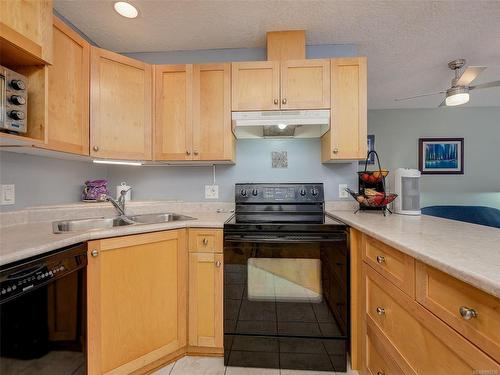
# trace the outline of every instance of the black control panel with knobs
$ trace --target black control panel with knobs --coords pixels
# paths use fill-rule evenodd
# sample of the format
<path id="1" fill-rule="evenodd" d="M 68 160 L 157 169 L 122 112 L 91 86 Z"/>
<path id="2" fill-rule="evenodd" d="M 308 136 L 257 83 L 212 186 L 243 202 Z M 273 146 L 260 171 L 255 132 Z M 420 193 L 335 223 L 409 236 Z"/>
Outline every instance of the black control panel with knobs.
<path id="1" fill-rule="evenodd" d="M 235 203 L 296 203 L 298 202 L 309 203 L 324 202 L 324 191 L 322 183 L 297 184 L 293 183 L 272 184 L 258 183 L 249 183 L 245 184 L 236 184 L 235 189 Z"/>
<path id="2" fill-rule="evenodd" d="M 1 95 L 2 100 L 0 102 L 1 109 L 0 122 L 0 129 L 4 131 L 16 133 L 27 133 L 28 89 L 28 78 L 14 71 L 1 66 L 0 65 Z"/>

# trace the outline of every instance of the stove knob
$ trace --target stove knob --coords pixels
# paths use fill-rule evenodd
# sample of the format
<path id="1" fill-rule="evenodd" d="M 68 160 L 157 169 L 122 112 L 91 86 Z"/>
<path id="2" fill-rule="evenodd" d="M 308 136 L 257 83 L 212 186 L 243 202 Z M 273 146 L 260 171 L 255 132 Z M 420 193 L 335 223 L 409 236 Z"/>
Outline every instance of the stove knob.
<path id="1" fill-rule="evenodd" d="M 17 90 L 25 90 L 26 88 L 26 87 L 25 83 L 21 80 L 11 80 L 10 84 L 12 88 L 16 89 Z"/>
<path id="2" fill-rule="evenodd" d="M 252 192 L 252 194 L 253 196 L 257 196 L 258 194 L 258 190 L 257 189 L 253 189 Z"/>
<path id="3" fill-rule="evenodd" d="M 16 120 L 23 120 L 25 117 L 24 112 L 16 110 L 13 110 L 9 112 L 9 116 L 13 119 Z"/>
<path id="4" fill-rule="evenodd" d="M 313 196 L 317 196 L 319 192 L 318 193 L 318 189 L 314 188 L 311 190 L 311 193 Z"/>
<path id="5" fill-rule="evenodd" d="M 247 195 L 247 190 L 245 189 L 241 189 L 240 194 L 242 195 L 240 196 L 246 197 Z"/>
<path id="6" fill-rule="evenodd" d="M 22 105 L 26 104 L 26 101 L 24 97 L 19 95 L 12 95 L 10 98 L 10 100 L 13 104 L 18 105 Z"/>
<path id="7" fill-rule="evenodd" d="M 305 196 L 306 194 L 306 190 L 304 189 L 300 189 L 299 193 L 301 196 Z"/>

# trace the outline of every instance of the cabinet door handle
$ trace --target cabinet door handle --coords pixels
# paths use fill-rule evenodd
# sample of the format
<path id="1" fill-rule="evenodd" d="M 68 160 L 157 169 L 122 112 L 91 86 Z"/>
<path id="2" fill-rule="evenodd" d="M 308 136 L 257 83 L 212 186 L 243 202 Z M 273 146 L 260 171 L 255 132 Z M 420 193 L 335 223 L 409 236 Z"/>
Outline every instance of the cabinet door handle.
<path id="1" fill-rule="evenodd" d="M 384 308 L 379 306 L 379 307 L 376 308 L 376 313 L 381 316 L 384 315 L 385 315 L 385 310 Z"/>
<path id="2" fill-rule="evenodd" d="M 282 104 L 286 105 L 287 103 L 287 99 L 285 98 L 283 99 L 282 100 Z"/>
<path id="3" fill-rule="evenodd" d="M 469 308 L 465 306 L 461 306 L 459 309 L 460 314 L 464 320 L 470 320 L 474 318 L 477 318 L 478 314 L 477 311 L 472 308 Z"/>
<path id="4" fill-rule="evenodd" d="M 99 254 L 98 250 L 92 250 L 91 253 L 92 257 L 97 257 Z"/>
<path id="5" fill-rule="evenodd" d="M 199 152 L 196 150 L 194 151 L 194 155 L 198 155 Z"/>
<path id="6" fill-rule="evenodd" d="M 278 99 L 274 99 L 273 101 L 275 105 L 278 105 L 279 104 L 279 100 Z"/>
<path id="7" fill-rule="evenodd" d="M 192 153 L 188 150 L 186 150 L 186 154 L 189 155 Z"/>
<path id="8" fill-rule="evenodd" d="M 337 154 L 339 152 L 338 148 L 334 148 L 333 151 L 334 154 Z"/>
<path id="9" fill-rule="evenodd" d="M 385 263 L 385 261 L 386 261 L 384 256 L 379 255 L 376 257 L 376 261 L 380 264 Z"/>
<path id="10" fill-rule="evenodd" d="M 380 371 L 377 371 L 377 375 L 385 375 L 385 373 Z"/>
<path id="11" fill-rule="evenodd" d="M 216 261 L 215 264 L 215 266 L 219 268 L 222 264 L 221 261 Z"/>
<path id="12" fill-rule="evenodd" d="M 99 148 L 96 144 L 94 147 L 93 145 L 93 151 L 97 152 L 98 150 L 99 152 Z"/>
<path id="13" fill-rule="evenodd" d="M 203 244 L 203 245 L 207 246 L 208 244 L 208 239 L 207 238 L 203 238 L 203 242 L 202 240 Z"/>

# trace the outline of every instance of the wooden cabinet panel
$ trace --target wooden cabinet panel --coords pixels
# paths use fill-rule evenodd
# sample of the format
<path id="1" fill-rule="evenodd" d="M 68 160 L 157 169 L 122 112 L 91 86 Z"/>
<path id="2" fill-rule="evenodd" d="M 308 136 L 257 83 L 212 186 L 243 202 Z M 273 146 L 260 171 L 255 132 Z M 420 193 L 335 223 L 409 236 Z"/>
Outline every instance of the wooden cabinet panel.
<path id="1" fill-rule="evenodd" d="M 496 360 L 500 362 L 500 300 L 448 275 L 422 263 L 416 262 L 416 299 L 424 306 Z M 460 314 L 460 307 L 472 309 L 478 314 L 466 321 Z"/>
<path id="2" fill-rule="evenodd" d="M 191 228 L 189 231 L 189 252 L 204 252 L 223 253 L 223 231 L 219 229 L 195 228 Z"/>
<path id="3" fill-rule="evenodd" d="M 193 158 L 196 160 L 230 160 L 234 159 L 234 154 L 235 138 L 232 132 L 231 125 L 231 115 L 230 92 L 231 88 L 230 77 L 230 63 L 223 64 L 212 64 L 194 65 L 193 92 L 193 120 L 194 124 L 193 143 Z"/>
<path id="4" fill-rule="evenodd" d="M 278 110 L 280 101 L 280 65 L 279 61 L 260 61 L 256 62 L 240 62 L 232 63 L 232 111 L 258 110 Z"/>
<path id="5" fill-rule="evenodd" d="M 152 79 L 151 66 L 115 53 L 94 47 L 91 47 L 91 98 L 90 113 L 91 156 L 106 158 L 121 159 L 151 160 L 151 120 L 152 108 L 151 104 L 152 88 Z"/>
<path id="6" fill-rule="evenodd" d="M 154 156 L 155 160 L 192 160 L 192 139 L 193 131 L 192 114 L 193 110 L 192 103 L 192 91 L 193 69 L 193 65 L 158 65 L 154 67 L 155 73 L 155 147 Z"/>
<path id="7" fill-rule="evenodd" d="M 372 330 L 368 330 L 366 343 L 367 347 L 367 365 L 368 373 L 372 375 L 400 375 L 404 373 L 389 353 L 385 350 L 384 345 L 374 332 Z M 414 375 L 413 371 L 405 373 Z"/>
<path id="8" fill-rule="evenodd" d="M 413 371 L 418 374 L 449 375 L 447 374 L 466 375 L 480 371 L 488 371 L 492 373 L 500 371 L 499 364 L 486 355 L 439 319 L 402 292 L 368 266 L 365 266 L 366 280 L 366 307 L 368 327 L 381 332 L 386 339 L 397 349 L 399 356 L 395 359 L 401 367 L 410 366 Z"/>
<path id="9" fill-rule="evenodd" d="M 367 82 L 366 57 L 356 57 L 354 58 L 339 58 L 331 59 L 331 128 L 322 138 L 322 161 L 365 159 L 367 152 Z"/>
<path id="10" fill-rule="evenodd" d="M 117 374 L 127 374 L 139 369 L 181 348 L 186 346 L 187 302 L 187 253 L 185 249 L 185 230 L 168 231 L 113 238 L 89 242 L 88 287 L 88 349 L 89 373 L 94 374 L 112 373 Z M 94 250 L 98 252 L 98 256 L 91 256 Z"/>
<path id="11" fill-rule="evenodd" d="M 390 281 L 406 293 L 413 297 L 415 294 L 415 282 L 414 259 L 411 257 L 371 237 L 363 235 L 363 245 L 364 251 L 363 258 L 365 262 L 371 266 Z"/>
<path id="12" fill-rule="evenodd" d="M 222 254 L 207 253 L 189 253 L 189 346 L 195 346 L 217 348 L 223 348 L 223 319 L 222 315 L 223 303 L 222 297 L 223 289 L 223 258 Z"/>
<path id="13" fill-rule="evenodd" d="M 44 147 L 54 150 L 85 155 L 89 155 L 89 84 L 90 74 L 89 70 L 90 56 L 90 45 L 74 31 L 57 18 L 54 18 L 53 37 L 54 46 L 53 63 L 48 69 L 48 95 L 49 99 L 48 118 L 48 142 Z"/>
<path id="14" fill-rule="evenodd" d="M 330 109 L 330 60 L 326 59 L 290 60 L 281 62 L 281 109 Z"/>
<path id="15" fill-rule="evenodd" d="M 0 39 L 5 39 L 25 52 L 33 57 L 39 59 L 39 63 L 52 62 L 52 33 L 53 7 L 52 0 L 2 0 L 0 3 Z M 3 52 L 13 52 L 13 50 L 3 51 L 4 43 L 0 43 L 0 52 L 2 64 L 7 65 L 23 65 L 27 62 L 30 66 L 36 61 L 32 59 L 30 64 L 29 57 L 20 55 L 3 56 Z M 24 61 L 16 61 L 11 59 L 20 57 L 21 59 L 28 58 Z"/>

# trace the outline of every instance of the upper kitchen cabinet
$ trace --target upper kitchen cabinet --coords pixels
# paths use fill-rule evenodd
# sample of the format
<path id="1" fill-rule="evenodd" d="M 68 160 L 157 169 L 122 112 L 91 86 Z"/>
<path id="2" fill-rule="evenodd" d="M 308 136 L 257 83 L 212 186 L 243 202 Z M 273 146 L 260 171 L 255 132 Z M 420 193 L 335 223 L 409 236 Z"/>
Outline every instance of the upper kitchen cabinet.
<path id="1" fill-rule="evenodd" d="M 330 61 L 322 59 L 318 60 L 296 60 L 270 61 L 232 63 L 232 111 L 249 111 L 254 110 L 258 111 L 288 109 L 321 109 L 330 107 Z"/>
<path id="2" fill-rule="evenodd" d="M 339 58 L 331 59 L 331 128 L 322 138 L 322 162 L 363 159 L 367 157 L 367 69 L 365 57 L 355 57 L 351 58 Z"/>
<path id="3" fill-rule="evenodd" d="M 282 61 L 281 66 L 281 109 L 330 109 L 330 60 L 326 59 L 311 59 L 309 60 L 294 60 Z"/>
<path id="4" fill-rule="evenodd" d="M 48 64 L 52 62 L 52 21 L 53 19 L 52 0 L 2 0 L 0 3 L 0 64 L 9 67 L 15 66 L 38 65 Z"/>
<path id="5" fill-rule="evenodd" d="M 48 69 L 48 138 L 47 143 L 44 147 L 54 150 L 84 155 L 89 155 L 89 82 L 90 44 L 60 20 L 54 16 L 53 35 L 54 50 L 53 57 L 53 63 Z"/>
<path id="6" fill-rule="evenodd" d="M 193 130 L 192 115 L 192 89 L 193 69 L 193 65 L 155 65 L 154 70 L 155 92 L 155 114 L 154 145 L 154 160 L 192 160 L 192 134 Z"/>
<path id="7" fill-rule="evenodd" d="M 118 159 L 151 160 L 152 101 L 152 72 L 151 65 L 108 51 L 92 46 L 91 51 L 90 113 L 90 155 L 95 157 Z"/>
<path id="8" fill-rule="evenodd" d="M 271 110 L 278 110 L 280 107 L 280 63 L 277 61 L 260 61 L 256 62 L 240 62 L 232 63 L 232 111 Z"/>
<path id="9" fill-rule="evenodd" d="M 231 128 L 230 87 L 230 64 L 166 65 L 155 66 L 155 147 L 154 156 L 155 160 L 172 161 L 232 161 L 234 157 L 234 149 L 235 141 Z"/>
<path id="10" fill-rule="evenodd" d="M 235 138 L 232 132 L 231 125 L 231 109 L 230 92 L 231 88 L 230 77 L 231 72 L 229 63 L 213 64 L 194 65 L 193 94 L 193 157 L 195 160 L 208 161 L 230 161 L 234 160 L 235 154 Z"/>

